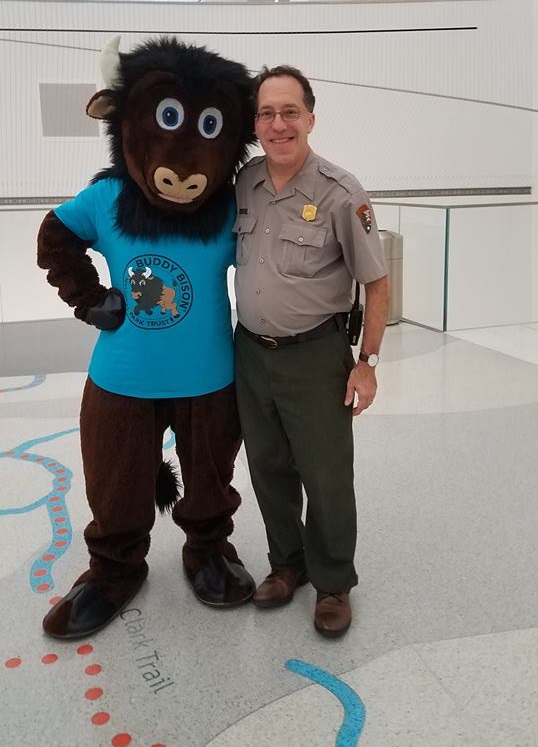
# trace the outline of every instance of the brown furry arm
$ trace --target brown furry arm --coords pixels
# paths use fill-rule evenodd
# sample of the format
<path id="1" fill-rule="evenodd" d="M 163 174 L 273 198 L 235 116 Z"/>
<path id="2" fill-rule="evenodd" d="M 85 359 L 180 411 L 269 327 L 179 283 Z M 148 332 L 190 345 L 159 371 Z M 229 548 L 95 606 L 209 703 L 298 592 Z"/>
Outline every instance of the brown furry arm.
<path id="1" fill-rule="evenodd" d="M 119 291 L 113 288 L 109 289 L 100 284 L 98 274 L 90 258 L 86 253 L 88 242 L 81 239 L 62 223 L 52 210 L 45 217 L 41 225 L 38 236 L 37 262 L 39 267 L 49 270 L 47 280 L 53 286 L 58 288 L 58 296 L 70 306 L 74 308 L 74 316 L 101 329 L 114 329 L 121 325 L 125 312 L 123 297 Z"/>

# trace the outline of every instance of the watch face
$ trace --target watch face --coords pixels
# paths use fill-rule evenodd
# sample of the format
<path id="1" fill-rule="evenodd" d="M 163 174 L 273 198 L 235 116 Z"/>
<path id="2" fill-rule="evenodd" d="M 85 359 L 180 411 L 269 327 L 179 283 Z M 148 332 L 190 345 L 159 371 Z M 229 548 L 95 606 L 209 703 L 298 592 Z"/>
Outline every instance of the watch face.
<path id="1" fill-rule="evenodd" d="M 377 354 L 371 354 L 368 356 L 368 360 L 367 362 L 369 366 L 374 367 L 378 364 L 379 358 Z"/>

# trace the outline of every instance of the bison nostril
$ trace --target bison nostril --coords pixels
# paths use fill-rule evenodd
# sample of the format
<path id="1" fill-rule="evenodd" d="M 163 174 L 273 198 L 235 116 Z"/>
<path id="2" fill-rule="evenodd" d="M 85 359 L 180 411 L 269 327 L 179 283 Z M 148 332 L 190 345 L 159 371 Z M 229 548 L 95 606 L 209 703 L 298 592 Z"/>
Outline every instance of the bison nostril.
<path id="1" fill-rule="evenodd" d="M 198 189 L 198 185 L 194 184 L 187 186 L 188 191 L 189 190 L 194 190 Z"/>
<path id="2" fill-rule="evenodd" d="M 173 184 L 171 179 L 166 178 L 162 180 L 164 183 L 170 186 L 174 185 Z"/>

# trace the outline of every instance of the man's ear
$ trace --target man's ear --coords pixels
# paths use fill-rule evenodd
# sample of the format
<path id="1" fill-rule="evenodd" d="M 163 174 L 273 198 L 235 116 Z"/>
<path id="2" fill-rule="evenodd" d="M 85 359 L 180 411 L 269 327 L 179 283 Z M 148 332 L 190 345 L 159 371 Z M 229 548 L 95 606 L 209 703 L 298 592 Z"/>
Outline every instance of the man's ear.
<path id="1" fill-rule="evenodd" d="M 86 112 L 90 117 L 101 120 L 111 119 L 116 109 L 116 104 L 115 95 L 113 91 L 109 89 L 104 89 L 95 93 L 87 104 Z"/>
<path id="2" fill-rule="evenodd" d="M 310 113 L 309 118 L 309 127 L 308 132 L 309 134 L 312 130 L 314 126 L 315 122 L 315 115 L 314 113 Z"/>

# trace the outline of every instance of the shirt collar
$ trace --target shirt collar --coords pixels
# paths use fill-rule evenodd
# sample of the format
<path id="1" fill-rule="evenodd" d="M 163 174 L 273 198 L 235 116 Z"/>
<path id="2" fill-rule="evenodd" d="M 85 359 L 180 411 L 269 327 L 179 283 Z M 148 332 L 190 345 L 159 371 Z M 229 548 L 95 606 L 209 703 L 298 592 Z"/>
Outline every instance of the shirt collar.
<path id="1" fill-rule="evenodd" d="M 279 196 L 284 197 L 290 196 L 295 191 L 300 191 L 307 199 L 312 200 L 314 196 L 313 181 L 313 177 L 318 169 L 318 158 L 314 152 L 310 150 L 300 170 L 290 182 L 286 186 Z M 275 195 L 273 184 L 267 169 L 266 158 L 254 167 L 256 169 L 253 180 L 253 189 L 263 182 L 264 186 L 271 194 Z"/>

